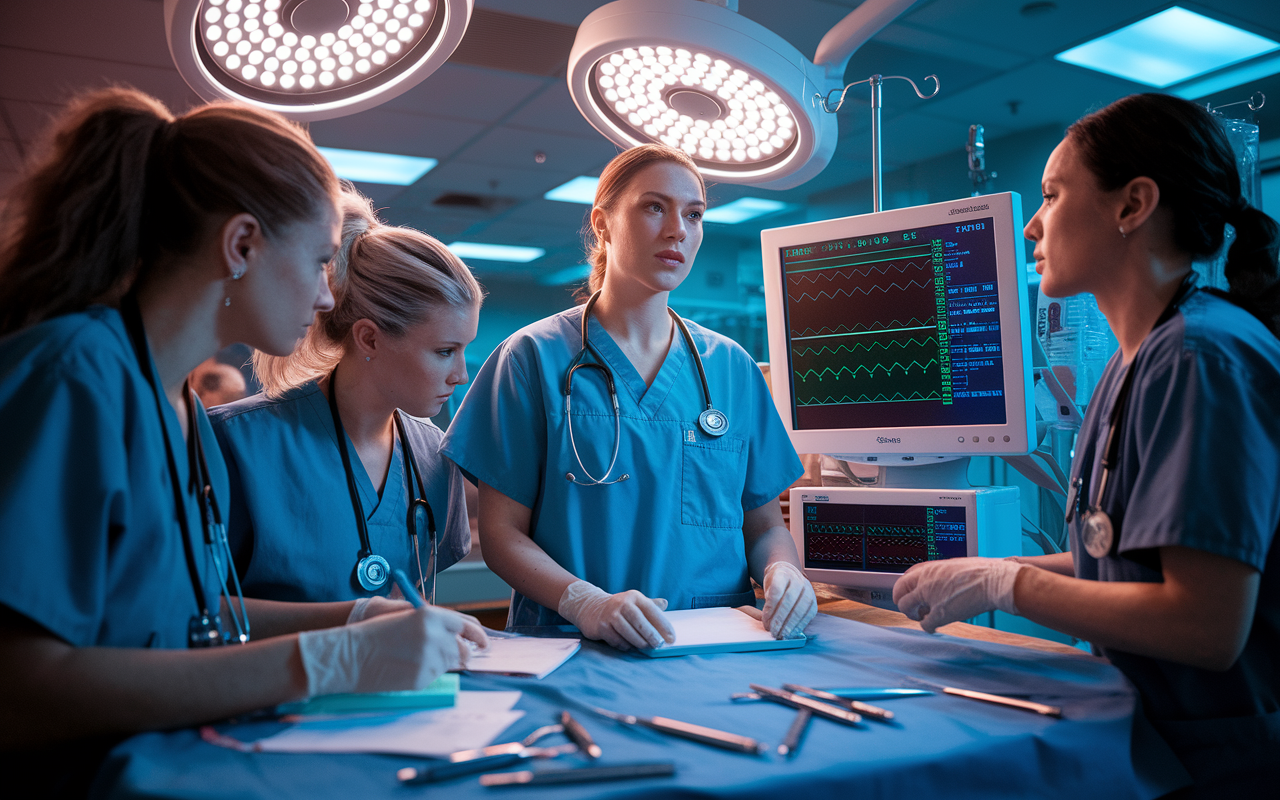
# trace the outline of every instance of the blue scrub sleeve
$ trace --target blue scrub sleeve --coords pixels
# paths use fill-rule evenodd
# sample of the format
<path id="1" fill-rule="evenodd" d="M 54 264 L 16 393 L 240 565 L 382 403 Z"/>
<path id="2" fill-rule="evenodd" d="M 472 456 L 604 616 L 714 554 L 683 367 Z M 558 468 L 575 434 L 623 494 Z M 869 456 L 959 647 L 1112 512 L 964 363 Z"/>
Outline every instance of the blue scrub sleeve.
<path id="1" fill-rule="evenodd" d="M 487 484 L 518 503 L 533 509 L 539 495 L 546 458 L 546 418 L 541 389 L 531 382 L 519 354 L 509 340 L 496 349 L 479 371 L 450 426 L 440 450 L 470 477 Z"/>
<path id="2" fill-rule="evenodd" d="M 115 391 L 120 377 L 104 375 L 100 365 L 86 359 L 72 367 L 61 362 L 35 369 L 15 382 L 4 381 L 0 403 L 0 419 L 4 419 L 4 455 L 0 464 L 0 602 L 74 646 L 94 645 L 100 622 L 105 616 L 108 552 L 112 538 L 121 534 L 129 516 L 128 465 L 124 448 L 118 444 L 125 432 L 119 428 L 126 417 Z"/>
<path id="3" fill-rule="evenodd" d="M 1134 391 L 1131 420 L 1141 434 L 1140 464 L 1123 523 L 1122 545 L 1124 550 L 1182 545 L 1238 560 L 1262 571 L 1280 516 L 1280 455 L 1272 444 L 1280 440 L 1280 418 L 1275 411 L 1280 388 L 1272 382 L 1259 385 L 1247 367 L 1216 355 L 1189 349 L 1171 356 Z"/>
<path id="4" fill-rule="evenodd" d="M 745 421 L 751 434 L 749 438 L 742 506 L 745 511 L 753 510 L 776 498 L 805 472 L 779 416 L 760 370 L 752 363 L 746 377 L 748 384 L 745 388 L 751 399 L 750 403 L 742 406 L 753 414 L 753 418 Z"/>

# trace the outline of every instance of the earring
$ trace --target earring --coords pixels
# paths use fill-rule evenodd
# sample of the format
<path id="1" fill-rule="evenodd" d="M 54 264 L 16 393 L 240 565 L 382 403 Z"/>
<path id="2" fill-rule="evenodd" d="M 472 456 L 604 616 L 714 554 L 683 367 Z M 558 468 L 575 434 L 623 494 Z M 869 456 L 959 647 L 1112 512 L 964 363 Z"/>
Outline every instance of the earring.
<path id="1" fill-rule="evenodd" d="M 366 362 L 367 362 L 371 361 L 371 357 L 366 357 Z"/>
<path id="2" fill-rule="evenodd" d="M 1119 227 L 1119 232 L 1122 237 L 1127 239 L 1127 235 L 1123 227 Z"/>
<path id="3" fill-rule="evenodd" d="M 229 307 L 231 304 L 231 299 L 228 295 L 224 300 L 224 307 Z"/>
<path id="4" fill-rule="evenodd" d="M 245 272 L 241 270 L 239 271 L 233 271 L 231 277 L 233 281 L 239 281 Z"/>

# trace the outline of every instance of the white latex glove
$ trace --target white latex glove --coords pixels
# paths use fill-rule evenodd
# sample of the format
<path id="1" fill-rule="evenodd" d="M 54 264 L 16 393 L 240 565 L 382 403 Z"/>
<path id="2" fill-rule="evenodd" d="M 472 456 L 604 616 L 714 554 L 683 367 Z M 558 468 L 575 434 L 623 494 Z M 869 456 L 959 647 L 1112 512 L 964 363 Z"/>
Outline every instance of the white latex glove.
<path id="1" fill-rule="evenodd" d="M 395 599 L 378 596 L 359 598 L 354 603 L 347 620 L 348 625 L 370 619 L 385 614 L 408 610 L 412 608 L 411 604 L 401 599 Z"/>
<path id="2" fill-rule="evenodd" d="M 650 599 L 639 591 L 631 590 L 612 595 L 585 581 L 578 580 L 567 587 L 559 601 L 557 610 L 559 614 L 574 624 L 587 638 L 601 640 L 620 650 L 627 650 L 631 648 L 655 648 L 675 641 L 675 632 L 661 612 L 667 608 L 667 600 L 660 598 Z"/>
<path id="3" fill-rule="evenodd" d="M 465 629 L 462 615 L 432 607 L 390 613 L 359 623 L 299 634 L 299 649 L 308 683 L 308 696 L 342 693 L 407 690 L 425 687 L 446 671 L 458 667 L 462 660 L 459 635 Z"/>
<path id="4" fill-rule="evenodd" d="M 764 591 L 763 624 L 776 639 L 784 639 L 802 631 L 817 614 L 817 601 L 812 586 L 799 567 L 788 561 L 775 561 L 767 566 L 764 572 Z"/>
<path id="5" fill-rule="evenodd" d="M 930 633 L 948 623 L 969 618 L 997 608 L 1011 614 L 1018 614 L 1014 598 L 1014 589 L 1017 575 L 1026 565 L 1009 560 L 985 558 L 955 558 L 921 563 L 910 568 L 895 584 L 893 598 L 902 613 L 914 620 L 919 620 L 923 629 Z"/>

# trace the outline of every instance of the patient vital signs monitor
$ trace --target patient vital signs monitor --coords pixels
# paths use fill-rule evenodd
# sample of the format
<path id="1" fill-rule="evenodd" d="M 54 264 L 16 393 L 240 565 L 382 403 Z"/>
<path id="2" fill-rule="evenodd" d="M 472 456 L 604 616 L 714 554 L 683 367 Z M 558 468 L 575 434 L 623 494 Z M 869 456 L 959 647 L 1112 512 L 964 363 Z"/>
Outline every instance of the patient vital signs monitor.
<path id="1" fill-rule="evenodd" d="M 1022 454 L 1030 451 L 1034 422 L 1029 365 L 1029 319 L 1025 313 L 1026 281 L 1022 248 L 1020 200 L 1016 194 L 1007 193 L 762 231 L 771 374 L 775 402 L 799 453 L 826 453 L 843 459 L 893 464 L 914 463 L 922 457 Z"/>
<path id="2" fill-rule="evenodd" d="M 892 487 L 806 487 L 791 489 L 791 529 L 810 579 L 861 589 L 859 599 L 890 606 L 893 582 L 915 562 L 964 556 L 1020 554 L 1019 491 L 1012 487 L 971 488 L 964 476 L 968 456 L 1023 455 L 1032 449 L 1034 428 L 1020 198 L 1007 193 L 762 231 L 762 243 L 773 398 L 797 451 L 885 466 L 880 475 L 942 475 L 920 466 L 961 459 L 945 482 L 891 481 Z"/>

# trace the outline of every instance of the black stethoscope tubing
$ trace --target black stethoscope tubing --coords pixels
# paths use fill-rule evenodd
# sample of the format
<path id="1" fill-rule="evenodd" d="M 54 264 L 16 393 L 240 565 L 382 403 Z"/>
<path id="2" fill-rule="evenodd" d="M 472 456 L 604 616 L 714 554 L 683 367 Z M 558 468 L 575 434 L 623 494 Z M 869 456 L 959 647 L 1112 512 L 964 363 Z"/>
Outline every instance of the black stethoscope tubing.
<path id="1" fill-rule="evenodd" d="M 1109 416 L 1109 429 L 1100 464 L 1101 468 L 1097 494 L 1097 504 L 1089 504 L 1086 498 L 1085 477 L 1077 477 L 1071 488 L 1071 495 L 1068 499 L 1065 520 L 1070 524 L 1082 504 L 1086 507 L 1081 512 L 1081 541 L 1089 555 L 1099 559 L 1118 552 L 1118 537 L 1109 514 L 1101 508 L 1106 504 L 1108 485 L 1112 470 L 1119 460 L 1120 438 L 1119 434 L 1132 390 L 1137 359 L 1136 355 L 1126 369 L 1126 374 L 1118 391 Z M 1181 285 L 1152 328 L 1153 331 L 1170 320 L 1184 301 L 1197 290 L 1194 271 L 1185 277 Z"/>
<path id="2" fill-rule="evenodd" d="M 336 401 L 335 388 L 337 367 L 329 374 L 328 401 L 354 513 L 361 546 L 355 570 L 355 578 L 359 586 L 366 591 L 376 591 L 386 585 L 390 575 L 390 566 L 386 559 L 373 551 L 357 483 L 346 444 L 346 437 Z M 406 430 L 397 409 L 393 416 L 402 446 L 402 454 L 406 467 L 410 496 L 406 524 L 413 541 L 418 564 L 420 588 L 426 579 L 418 553 L 420 524 L 424 515 L 431 544 L 430 563 L 433 579 L 429 600 L 434 603 L 435 586 L 434 581 L 438 548 L 435 520 Z"/>
<path id="3" fill-rule="evenodd" d="M 579 466 L 588 481 L 580 482 L 573 473 L 566 473 L 567 480 L 582 485 L 608 485 L 628 480 L 631 475 L 625 474 L 613 481 L 608 481 L 620 448 L 620 408 L 613 375 L 605 361 L 589 340 L 588 327 L 591 312 L 603 291 L 598 289 L 585 303 L 581 320 L 581 351 L 571 362 L 566 372 L 563 389 L 566 421 L 571 445 Z M 571 391 L 574 374 L 578 369 L 594 369 L 602 374 L 612 403 L 615 426 L 615 439 L 612 457 L 603 477 L 596 479 L 587 471 L 578 454 L 572 428 L 571 403 Z M 698 425 L 707 435 L 719 437 L 728 431 L 728 416 L 714 407 L 703 363 L 688 327 L 669 306 L 666 310 L 679 329 L 692 357 L 698 373 L 705 408 L 698 417 Z M 584 361 L 589 353 L 595 358 L 594 362 Z"/>
<path id="4" fill-rule="evenodd" d="M 153 364 L 136 296 L 131 292 L 122 299 L 119 310 L 141 372 L 152 391 L 165 450 L 167 464 L 182 541 L 185 560 L 198 612 L 189 622 L 188 643 L 189 647 L 203 647 L 224 644 L 229 640 L 222 632 L 220 614 L 211 612 L 200 576 L 186 511 L 185 497 L 167 427 L 162 393 L 153 372 Z M 184 391 L 189 421 L 188 444 L 189 469 L 192 481 L 200 487 L 197 492 L 206 544 L 212 546 L 225 540 L 225 533 L 214 542 L 213 530 L 221 521 L 198 428 L 194 394 L 184 381 Z M 228 601 L 228 607 L 237 629 L 236 641 L 243 643 L 249 641 L 249 622 L 237 576 L 227 548 L 227 568 L 235 583 L 240 607 L 240 617 Z"/>

